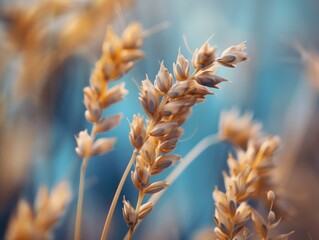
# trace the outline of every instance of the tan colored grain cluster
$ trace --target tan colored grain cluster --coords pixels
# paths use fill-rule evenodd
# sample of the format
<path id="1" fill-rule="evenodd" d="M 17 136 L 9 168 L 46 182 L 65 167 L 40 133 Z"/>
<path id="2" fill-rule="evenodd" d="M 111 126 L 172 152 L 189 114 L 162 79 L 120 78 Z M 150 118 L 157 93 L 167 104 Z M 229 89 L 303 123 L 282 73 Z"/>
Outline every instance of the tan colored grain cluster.
<path id="1" fill-rule="evenodd" d="M 228 131 L 233 133 L 223 135 L 228 137 L 226 139 L 235 144 L 237 143 L 236 158 L 230 153 L 228 160 L 229 173 L 224 172 L 225 193 L 216 188 L 213 193 L 213 198 L 215 201 L 215 215 L 214 217 L 216 224 L 214 231 L 216 235 L 215 239 L 223 240 L 236 239 L 249 239 L 249 232 L 254 232 L 248 229 L 250 220 L 254 221 L 255 230 L 261 239 L 288 239 L 292 232 L 275 236 L 270 232 L 279 225 L 281 219 L 275 222 L 276 216 L 272 208 L 275 200 L 275 195 L 271 188 L 271 183 L 269 179 L 270 174 L 274 167 L 274 154 L 278 147 L 280 142 L 279 137 L 275 136 L 274 137 L 256 138 L 260 129 L 260 126 L 251 121 L 251 117 L 247 118 L 247 115 L 241 118 L 236 114 L 232 116 L 233 111 L 229 114 L 234 120 L 236 117 L 244 121 L 233 122 L 232 125 L 230 121 L 224 124 L 219 125 L 228 129 L 238 129 L 238 131 Z M 271 205 L 268 216 L 268 222 L 264 220 L 261 214 L 249 204 L 249 200 L 257 200 L 264 199 L 268 190 L 267 198 Z M 242 136 L 245 132 L 248 136 L 240 139 L 247 139 L 247 141 L 238 141 L 238 136 Z M 247 145 L 247 149 L 244 150 L 239 147 Z M 257 129 L 249 131 L 249 126 Z M 239 125 L 245 126 L 240 130 Z M 225 115 L 220 118 L 225 119 Z M 223 133 L 227 131 L 221 129 Z"/>
<path id="2" fill-rule="evenodd" d="M 136 159 L 135 170 L 131 172 L 131 178 L 134 185 L 139 191 L 139 195 L 136 207 L 134 209 L 129 202 L 124 199 L 123 216 L 130 229 L 129 234 L 129 239 L 131 238 L 134 231 L 135 226 L 139 220 L 143 219 L 152 209 L 152 203 L 147 203 L 147 206 L 142 205 L 145 194 L 154 194 L 161 191 L 168 186 L 166 181 L 151 182 L 151 176 L 159 174 L 164 170 L 173 165 L 180 160 L 180 156 L 170 153 L 175 149 L 180 137 L 183 133 L 182 125 L 190 115 L 192 106 L 205 100 L 206 95 L 213 94 L 208 88 L 218 88 L 218 84 L 227 80 L 215 75 L 216 70 L 222 65 L 230 67 L 234 67 L 237 63 L 247 60 L 247 56 L 244 51 L 245 47 L 243 43 L 229 48 L 224 51 L 221 57 L 215 58 L 216 49 L 206 42 L 200 48 L 195 50 L 191 63 L 179 51 L 176 63 L 173 64 L 173 76 L 162 62 L 158 73 L 155 78 L 154 84 L 149 80 L 148 75 L 142 82 L 139 99 L 148 118 L 147 122 L 139 115 L 134 116 L 131 126 L 130 139 L 131 143 L 139 153 Z M 193 73 L 190 73 L 191 64 L 194 69 Z"/>
<path id="3" fill-rule="evenodd" d="M 95 140 L 96 133 L 105 133 L 118 125 L 122 117 L 121 114 L 103 117 L 103 111 L 111 105 L 121 101 L 128 92 L 125 88 L 125 84 L 121 83 L 112 87 L 109 86 L 110 82 L 116 80 L 130 69 L 131 69 L 135 62 L 144 56 L 143 52 L 139 49 L 143 43 L 142 28 L 138 23 L 133 23 L 126 28 L 121 37 L 115 34 L 110 26 L 107 31 L 103 47 L 103 52 L 101 57 L 97 62 L 91 76 L 90 82 L 90 86 L 84 88 L 84 104 L 86 108 L 85 116 L 88 121 L 93 123 L 91 134 L 88 134 L 87 130 L 81 131 L 76 138 L 77 142 L 77 146 L 76 151 L 78 155 L 84 159 L 83 161 L 85 165 L 91 156 L 102 154 L 112 149 L 115 142 L 115 138 L 101 138 Z"/>
<path id="4" fill-rule="evenodd" d="M 118 1 L 110 0 L 98 0 L 75 2 L 63 0 L 45 0 L 27 4 L 23 3 L 5 7 L 0 13 L 6 25 L 4 33 L 5 37 L 2 43 L 5 53 L 3 58 L 9 62 L 10 58 L 16 56 L 21 56 L 20 74 L 16 87 L 20 94 L 28 94 L 30 98 L 35 96 L 43 85 L 40 84 L 50 76 L 57 66 L 73 53 L 100 33 L 99 29 L 101 24 L 105 24 L 111 20 L 114 16 L 116 6 L 129 4 L 130 0 L 122 0 Z"/>
<path id="5" fill-rule="evenodd" d="M 254 223 L 255 231 L 259 235 L 258 239 L 269 240 L 273 239 L 282 240 L 288 239 L 293 232 L 286 234 L 281 234 L 274 236 L 271 231 L 278 227 L 281 221 L 281 217 L 276 221 L 276 213 L 272 210 L 275 198 L 273 191 L 269 191 L 267 195 L 268 200 L 271 206 L 268 215 L 268 221 L 266 221 L 258 211 L 249 205 L 248 201 L 254 198 L 256 187 L 255 185 L 259 178 L 255 172 L 247 166 L 245 170 L 232 177 L 231 179 L 227 176 L 225 180 L 225 184 L 226 192 L 224 193 L 216 188 L 213 193 L 213 197 L 215 201 L 215 215 L 214 217 L 216 224 L 214 231 L 218 240 L 240 239 L 248 239 L 249 231 L 253 233 L 253 230 L 248 230 L 250 219 Z"/>
<path id="6" fill-rule="evenodd" d="M 114 86 L 110 88 L 109 86 L 110 82 L 116 80 L 134 66 L 134 61 L 138 60 L 144 56 L 143 52 L 139 49 L 143 41 L 142 30 L 141 26 L 137 22 L 127 27 L 121 36 L 117 36 L 111 28 L 108 29 L 103 47 L 103 52 L 102 56 L 97 62 L 95 68 L 92 73 L 89 87 L 84 87 L 84 102 L 86 109 L 85 115 L 87 120 L 93 123 L 92 133 L 90 135 L 85 131 L 81 132 L 77 138 L 78 146 L 76 150 L 79 156 L 86 158 L 94 155 L 101 154 L 111 149 L 114 143 L 114 139 L 100 139 L 94 142 L 94 137 L 96 133 L 101 133 L 106 132 L 118 125 L 122 115 L 114 115 L 106 118 L 102 116 L 103 111 L 111 105 L 121 101 L 128 92 L 125 88 L 125 84 L 123 83 Z"/>
<path id="7" fill-rule="evenodd" d="M 232 154 L 229 155 L 228 160 L 228 164 L 230 172 L 230 176 L 224 172 L 225 181 L 232 181 L 228 180 L 233 176 L 237 176 L 241 172 L 245 171 L 248 166 L 253 172 L 254 175 L 258 176 L 258 180 L 254 184 L 254 195 L 258 198 L 262 193 L 272 189 L 272 182 L 270 181 L 270 177 L 275 166 L 273 155 L 279 146 L 280 140 L 278 136 L 265 136 L 262 132 L 262 127 L 260 123 L 252 120 L 252 116 L 250 113 L 246 113 L 240 116 L 238 110 L 232 109 L 233 110 L 223 112 L 220 117 L 219 126 L 219 139 L 231 142 L 236 149 L 237 161 Z"/>
<path id="8" fill-rule="evenodd" d="M 52 239 L 52 235 L 51 235 L 53 228 L 62 216 L 65 211 L 68 204 L 71 198 L 71 191 L 69 186 L 66 182 L 62 182 L 54 188 L 50 194 L 45 187 L 40 188 L 39 192 L 38 192 L 35 204 L 34 209 L 24 200 L 20 200 L 15 214 L 11 217 L 7 231 L 5 239 L 8 240 L 39 239 L 45 240 L 46 239 Z"/>
<path id="9" fill-rule="evenodd" d="M 239 174 L 244 172 L 248 168 L 250 169 L 250 173 L 246 176 L 248 181 L 253 176 L 257 179 L 252 183 L 251 183 L 254 190 L 254 195 L 258 198 L 263 192 L 267 191 L 269 186 L 271 186 L 270 177 L 271 172 L 275 166 L 273 155 L 279 146 L 280 141 L 279 137 L 275 136 L 271 136 L 264 139 L 259 143 L 255 143 L 251 142 L 248 147 L 247 151 L 237 150 L 237 160 L 230 154 L 228 158 L 228 164 L 231 175 L 225 174 L 224 175 L 225 182 L 231 182 L 233 177 L 237 177 Z"/>
<path id="10" fill-rule="evenodd" d="M 103 111 L 111 105 L 121 101 L 128 92 L 125 88 L 125 84 L 121 83 L 112 87 L 109 86 L 111 82 L 116 80 L 133 67 L 134 62 L 142 58 L 144 54 L 140 49 L 143 42 L 143 28 L 137 23 L 132 23 L 124 30 L 121 36 L 117 36 L 111 27 L 108 28 L 103 46 L 103 52 L 101 57 L 97 62 L 91 76 L 90 82 L 90 86 L 84 88 L 84 104 L 86 108 L 85 116 L 88 121 L 94 123 L 90 134 L 85 130 L 80 132 L 76 138 L 77 144 L 76 152 L 83 159 L 82 166 L 78 204 L 75 235 L 75 239 L 79 239 L 80 235 L 80 226 L 85 170 L 89 160 L 93 156 L 103 154 L 111 150 L 115 142 L 115 138 L 100 138 L 96 140 L 96 134 L 106 132 L 118 125 L 122 117 L 121 114 L 114 115 L 106 117 L 103 116 Z"/>

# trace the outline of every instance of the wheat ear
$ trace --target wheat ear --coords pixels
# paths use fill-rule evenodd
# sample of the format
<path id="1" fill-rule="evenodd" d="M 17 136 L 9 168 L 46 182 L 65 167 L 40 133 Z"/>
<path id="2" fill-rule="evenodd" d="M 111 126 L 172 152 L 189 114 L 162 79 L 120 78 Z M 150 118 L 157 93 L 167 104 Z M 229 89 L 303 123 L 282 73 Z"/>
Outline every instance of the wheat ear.
<path id="1" fill-rule="evenodd" d="M 221 65 L 232 67 L 239 62 L 246 60 L 247 56 L 244 51 L 245 47 L 244 43 L 232 47 L 225 50 L 220 58 L 215 58 L 216 49 L 205 42 L 200 49 L 196 49 L 193 55 L 192 64 L 194 72 L 190 75 L 190 63 L 179 51 L 176 64 L 173 64 L 175 83 L 172 75 L 162 62 L 160 68 L 153 85 L 148 77 L 143 81 L 140 90 L 140 100 L 145 112 L 149 119 L 145 125 L 143 117 L 135 115 L 131 125 L 130 140 L 135 149 L 139 149 L 136 159 L 136 163 L 135 170 L 131 172 L 131 178 L 135 186 L 139 191 L 137 203 L 135 208 L 124 198 L 123 216 L 129 228 L 128 234 L 128 238 L 131 239 L 136 225 L 138 221 L 146 217 L 151 211 L 154 205 L 149 202 L 143 205 L 144 194 L 154 194 L 160 192 L 168 186 L 167 181 L 161 181 L 150 183 L 150 177 L 160 173 L 181 159 L 178 155 L 168 155 L 174 149 L 180 137 L 183 133 L 181 126 L 187 119 L 190 115 L 192 106 L 205 100 L 205 96 L 213 93 L 206 87 L 218 88 L 218 84 L 226 80 L 214 74 Z"/>
<path id="2" fill-rule="evenodd" d="M 95 68 L 91 76 L 90 82 L 90 86 L 84 88 L 84 102 L 86 109 L 85 116 L 87 120 L 93 124 L 90 135 L 87 130 L 80 132 L 76 138 L 77 144 L 76 153 L 83 158 L 81 170 L 77 209 L 75 229 L 74 240 L 80 240 L 80 235 L 81 221 L 86 168 L 90 157 L 106 153 L 112 149 L 115 142 L 115 138 L 101 138 L 94 140 L 97 134 L 106 132 L 118 125 L 122 117 L 121 114 L 103 117 L 103 111 L 111 105 L 121 101 L 128 92 L 125 88 L 124 82 L 109 89 L 109 83 L 117 79 L 133 67 L 135 61 L 143 57 L 144 53 L 140 50 L 143 40 L 143 35 L 141 26 L 137 23 L 133 23 L 124 30 L 121 36 L 115 34 L 111 27 L 108 28 L 103 46 L 103 53 L 100 59 L 96 64 Z"/>
<path id="3" fill-rule="evenodd" d="M 40 239 L 47 240 L 52 239 L 52 231 L 54 226 L 60 219 L 64 213 L 67 206 L 72 196 L 70 188 L 68 182 L 61 182 L 49 193 L 47 188 L 43 187 L 40 188 L 37 195 L 34 209 L 24 200 L 19 201 L 16 213 L 10 219 L 5 238 L 7 240 L 32 239 Z"/>
<path id="4" fill-rule="evenodd" d="M 214 230 L 218 240 L 241 239 L 248 239 L 248 226 L 247 222 L 251 219 L 254 223 L 257 232 L 263 240 L 278 239 L 282 240 L 287 239 L 293 232 L 279 235 L 274 238 L 270 238 L 269 231 L 279 226 L 280 220 L 274 222 L 276 217 L 272 209 L 274 198 L 274 194 L 272 191 L 268 192 L 268 199 L 271 203 L 270 210 L 268 216 L 268 224 L 259 213 L 248 204 L 249 199 L 258 199 L 263 198 L 264 185 L 270 170 L 273 166 L 273 156 L 278 147 L 279 143 L 278 137 L 267 137 L 258 144 L 248 144 L 248 148 L 244 152 L 240 149 L 237 150 L 237 161 L 231 154 L 228 159 L 229 174 L 224 172 L 225 193 L 215 188 L 213 195 L 215 202 L 215 214 L 214 218 L 216 223 Z"/>

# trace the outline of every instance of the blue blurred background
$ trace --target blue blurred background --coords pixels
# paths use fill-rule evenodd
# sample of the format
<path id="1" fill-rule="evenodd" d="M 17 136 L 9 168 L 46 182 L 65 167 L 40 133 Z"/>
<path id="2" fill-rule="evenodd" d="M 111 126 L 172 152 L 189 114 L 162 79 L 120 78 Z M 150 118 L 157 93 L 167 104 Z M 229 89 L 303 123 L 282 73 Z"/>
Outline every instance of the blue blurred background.
<path id="1" fill-rule="evenodd" d="M 143 112 L 138 99 L 138 85 L 145 77 L 146 72 L 153 81 L 159 67 L 159 62 L 164 60 L 166 66 L 171 70 L 179 48 L 186 57 L 191 58 L 183 40 L 184 34 L 191 49 L 197 48 L 211 36 L 210 44 L 217 46 L 219 54 L 229 46 L 246 41 L 250 61 L 238 65 L 237 69 L 221 68 L 217 74 L 232 81 L 221 85 L 221 89 L 215 91 L 215 96 L 209 96 L 205 102 L 195 107 L 192 115 L 184 126 L 185 133 L 175 152 L 183 156 L 198 142 L 203 138 L 218 131 L 218 123 L 220 112 L 235 106 L 242 111 L 251 111 L 256 119 L 262 123 L 266 133 L 284 136 L 287 129 L 308 129 L 307 124 L 318 110 L 318 101 L 317 90 L 309 84 L 301 56 L 294 46 L 298 43 L 308 49 L 317 50 L 319 46 L 319 2 L 315 0 L 298 1 L 282 0 L 254 1 L 208 0 L 192 1 L 188 0 L 160 1 L 152 0 L 146 1 L 138 0 L 121 12 L 116 13 L 114 23 L 118 31 L 121 32 L 120 19 L 122 14 L 126 22 L 139 21 L 147 29 L 164 22 L 169 22 L 169 27 L 148 37 L 143 47 L 146 55 L 123 79 L 129 92 L 124 101 L 106 110 L 105 115 L 122 112 L 124 116 L 121 125 L 106 135 L 117 137 L 117 142 L 114 150 L 104 156 L 91 159 L 87 171 L 82 225 L 83 239 L 99 239 L 107 211 L 118 183 L 132 152 L 132 148 L 128 140 L 129 124 L 134 113 Z M 71 180 L 74 197 L 64 218 L 55 231 L 55 239 L 72 239 L 76 207 L 76 199 L 81 161 L 75 153 L 75 136 L 79 131 L 92 126 L 85 121 L 82 89 L 87 85 L 94 62 L 98 57 L 100 45 L 93 46 L 93 58 L 89 59 L 79 53 L 73 54 L 60 65 L 54 76 L 58 80 L 48 90 L 48 110 L 45 127 L 35 135 L 36 150 L 32 153 L 32 168 L 23 181 L 1 208 L 1 235 L 3 234 L 9 217 L 17 201 L 21 196 L 32 202 L 39 186 L 44 185 L 51 187 L 63 179 Z M 135 239 L 191 239 L 197 231 L 207 227 L 213 227 L 214 203 L 211 196 L 214 186 L 223 184 L 221 170 L 226 168 L 226 159 L 231 146 L 226 143 L 220 143 L 206 150 L 200 156 L 166 192 L 152 213 L 137 231 Z M 127 229 L 121 214 L 122 203 L 118 203 L 109 239 L 122 239 Z M 125 184 L 122 194 L 134 203 L 138 194 L 129 179 Z M 19 117 L 18 113 L 31 111 L 30 102 L 25 101 L 17 106 L 11 118 Z M 0 76 L 10 82 L 10 73 Z"/>

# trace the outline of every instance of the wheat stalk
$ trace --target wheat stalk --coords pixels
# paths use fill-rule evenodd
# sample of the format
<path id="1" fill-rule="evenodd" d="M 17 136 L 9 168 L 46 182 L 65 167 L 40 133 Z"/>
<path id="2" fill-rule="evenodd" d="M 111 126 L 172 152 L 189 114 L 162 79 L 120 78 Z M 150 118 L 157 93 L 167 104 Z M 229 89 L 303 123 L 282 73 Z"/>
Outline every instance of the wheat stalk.
<path id="1" fill-rule="evenodd" d="M 244 51 L 245 47 L 244 43 L 229 48 L 224 51 L 219 59 L 215 57 L 216 49 L 205 42 L 200 49 L 196 49 L 193 55 L 192 64 L 194 68 L 194 72 L 190 75 L 190 63 L 179 51 L 177 61 L 173 66 L 176 82 L 174 83 L 173 75 L 167 69 L 162 61 L 160 68 L 153 85 L 147 75 L 140 89 L 140 100 L 145 112 L 149 119 L 145 126 L 143 118 L 139 115 L 135 116 L 131 125 L 130 139 L 131 143 L 138 152 L 136 159 L 135 171 L 131 171 L 131 178 L 135 186 L 139 191 L 137 203 L 134 209 L 128 200 L 124 199 L 123 215 L 126 222 L 129 227 L 128 238 L 131 239 L 134 232 L 135 227 L 139 220 L 144 219 L 151 211 L 154 205 L 150 202 L 142 205 L 145 194 L 154 194 L 160 192 L 168 186 L 167 181 L 161 181 L 150 183 L 150 177 L 160 173 L 181 159 L 177 154 L 169 155 L 170 152 L 174 150 L 179 139 L 183 132 L 181 125 L 186 121 L 190 114 L 192 106 L 205 100 L 205 96 L 213 93 L 206 87 L 218 88 L 218 84 L 226 80 L 215 75 L 215 71 L 222 65 L 233 67 L 239 62 L 247 60 L 247 56 Z"/>
<path id="2" fill-rule="evenodd" d="M 137 23 L 133 23 L 124 30 L 121 36 L 116 35 L 113 30 L 109 26 L 103 46 L 103 53 L 100 59 L 96 64 L 95 68 L 91 76 L 90 82 L 90 86 L 84 88 L 84 102 L 86 109 L 85 116 L 87 120 L 93 124 L 90 135 L 87 130 L 80 132 L 77 138 L 77 146 L 76 151 L 79 156 L 83 158 L 81 170 L 75 230 L 74 239 L 80 239 L 80 233 L 82 213 L 83 198 L 85 175 L 86 168 L 90 157 L 106 153 L 112 149 L 115 142 L 115 138 L 101 138 L 94 140 L 97 134 L 106 132 L 118 125 L 122 117 L 120 114 L 107 117 L 103 117 L 103 111 L 111 105 L 121 101 L 128 92 L 125 88 L 124 82 L 109 89 L 109 82 L 116 80 L 133 67 L 135 61 L 143 57 L 144 53 L 140 50 L 143 40 L 143 35 L 141 26 Z"/>

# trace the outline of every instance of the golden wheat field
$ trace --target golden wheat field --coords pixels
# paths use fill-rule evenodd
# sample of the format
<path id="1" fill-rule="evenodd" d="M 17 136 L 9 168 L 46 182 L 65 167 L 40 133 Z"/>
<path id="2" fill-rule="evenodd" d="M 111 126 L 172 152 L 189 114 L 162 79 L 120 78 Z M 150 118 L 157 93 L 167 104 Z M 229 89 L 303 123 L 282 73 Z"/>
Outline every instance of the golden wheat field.
<path id="1" fill-rule="evenodd" d="M 0 0 L 0 240 L 36 240 L 59 239 L 89 240 L 93 239 L 186 240 L 319 240 L 319 28 L 319 2 L 315 0 L 298 1 L 280 0 L 259 1 L 177 0 Z"/>

